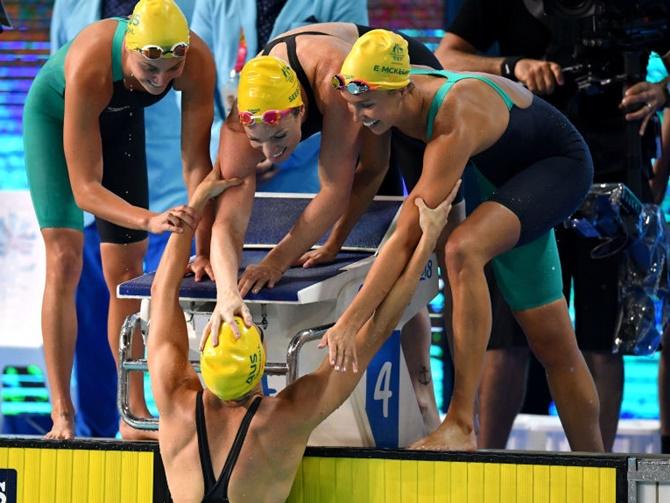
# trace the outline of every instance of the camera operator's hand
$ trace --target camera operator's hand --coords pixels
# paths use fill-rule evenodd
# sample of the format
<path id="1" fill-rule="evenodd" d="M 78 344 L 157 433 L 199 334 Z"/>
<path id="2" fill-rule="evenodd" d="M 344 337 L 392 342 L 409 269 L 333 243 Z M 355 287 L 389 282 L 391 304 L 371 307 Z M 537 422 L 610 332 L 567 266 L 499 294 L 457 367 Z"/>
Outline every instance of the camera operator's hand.
<path id="1" fill-rule="evenodd" d="M 665 87 L 662 82 L 657 84 L 646 82 L 640 82 L 626 89 L 623 98 L 619 106 L 625 113 L 625 119 L 629 121 L 641 120 L 642 122 L 638 134 L 643 135 L 649 121 L 653 116 L 657 109 L 663 106 L 666 100 Z"/>
<path id="2" fill-rule="evenodd" d="M 649 180 L 649 184 L 653 197 L 653 202 L 660 205 L 665 196 L 668 183 L 668 179 L 670 174 L 670 108 L 665 108 L 663 112 L 663 117 L 661 131 L 661 153 L 654 163 L 653 168 L 653 175 Z"/>
<path id="3" fill-rule="evenodd" d="M 548 61 L 529 59 L 520 59 L 514 68 L 514 73 L 517 80 L 525 85 L 532 92 L 539 95 L 547 95 L 553 93 L 557 85 L 563 85 L 564 79 L 561 66 L 554 62 Z"/>

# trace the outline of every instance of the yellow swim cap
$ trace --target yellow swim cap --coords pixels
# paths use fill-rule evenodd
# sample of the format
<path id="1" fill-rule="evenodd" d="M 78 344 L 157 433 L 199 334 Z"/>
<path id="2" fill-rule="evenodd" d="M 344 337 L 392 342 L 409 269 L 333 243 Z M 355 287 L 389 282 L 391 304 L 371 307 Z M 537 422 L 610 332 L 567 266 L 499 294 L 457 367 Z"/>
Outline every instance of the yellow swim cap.
<path id="1" fill-rule="evenodd" d="M 375 29 L 366 33 L 355 42 L 343 63 L 341 70 L 341 75 L 344 79 L 346 84 L 353 80 L 360 80 L 383 89 L 392 90 L 406 87 L 410 82 L 410 64 L 407 41 L 399 35 L 391 31 L 380 29 Z"/>
<path id="2" fill-rule="evenodd" d="M 171 50 L 176 44 L 190 44 L 190 33 L 188 23 L 184 15 L 174 0 L 141 0 L 136 4 L 129 21 L 125 39 L 126 48 L 131 50 L 143 48 L 149 46 L 156 46 L 163 49 L 162 57 L 173 57 Z"/>
<path id="3" fill-rule="evenodd" d="M 261 114 L 269 110 L 285 110 L 303 105 L 299 82 L 294 70 L 283 61 L 273 56 L 263 55 L 249 60 L 241 70 L 238 91 L 238 111 L 243 112 L 248 112 L 252 114 Z"/>
<path id="4" fill-rule="evenodd" d="M 200 357 L 200 370 L 206 387 L 222 400 L 233 400 L 241 398 L 255 388 L 259 383 L 264 372 L 266 358 L 259 329 L 255 325 L 247 328 L 241 318 L 236 317 L 235 322 L 241 334 L 240 338 L 236 339 L 229 324 L 225 323 L 220 326 L 218 346 L 212 347 L 212 337 L 208 338 Z"/>

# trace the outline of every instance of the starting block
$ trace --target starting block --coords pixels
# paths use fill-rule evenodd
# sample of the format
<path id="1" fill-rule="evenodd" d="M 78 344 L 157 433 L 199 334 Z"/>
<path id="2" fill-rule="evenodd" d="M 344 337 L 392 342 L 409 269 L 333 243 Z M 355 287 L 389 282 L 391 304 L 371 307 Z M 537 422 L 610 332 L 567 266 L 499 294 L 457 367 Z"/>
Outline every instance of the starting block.
<path id="1" fill-rule="evenodd" d="M 315 369 L 327 354 L 317 348 L 317 341 L 345 310 L 361 287 L 380 247 L 390 235 L 403 198 L 378 196 L 354 228 L 334 262 L 310 268 L 294 267 L 271 289 L 266 288 L 255 294 L 250 292 L 245 299 L 255 322 L 264 329 L 268 361 L 263 382 L 265 393 L 271 396 L 301 376 Z M 392 447 L 405 446 L 424 435 L 423 424 L 400 345 L 400 328 L 434 297 L 438 290 L 436 257 L 431 256 L 416 291 L 393 334 L 372 361 L 352 396 L 313 432 L 309 444 L 323 446 Z M 257 193 L 243 250 L 240 274 L 248 264 L 260 262 L 265 255 L 289 231 L 312 197 L 304 194 Z M 147 370 L 146 359 L 132 360 L 130 356 L 131 339 L 138 331 L 147 332 L 147 308 L 154 274 L 149 273 L 119 285 L 117 295 L 121 298 L 138 298 L 143 300 L 143 311 L 128 318 L 121 331 L 118 405 L 122 416 L 131 426 L 142 429 L 156 429 L 159 422 L 154 418 L 139 418 L 131 415 L 128 404 L 128 372 Z M 185 277 L 180 288 L 180 300 L 189 326 L 192 365 L 198 370 L 198 345 L 199 337 L 215 305 L 216 291 L 213 281 L 195 282 L 192 277 Z"/>

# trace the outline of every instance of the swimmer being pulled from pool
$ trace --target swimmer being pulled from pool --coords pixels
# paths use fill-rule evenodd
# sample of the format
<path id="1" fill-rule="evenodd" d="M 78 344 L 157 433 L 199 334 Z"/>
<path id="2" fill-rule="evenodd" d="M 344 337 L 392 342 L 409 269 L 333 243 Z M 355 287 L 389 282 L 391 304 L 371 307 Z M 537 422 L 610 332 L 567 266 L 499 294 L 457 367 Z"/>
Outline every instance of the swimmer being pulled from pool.
<path id="1" fill-rule="evenodd" d="M 215 340 L 206 340 L 201 358 L 205 388 L 189 363 L 186 324 L 179 303 L 179 288 L 189 256 L 193 230 L 188 226 L 183 233 L 171 235 L 152 285 L 151 324 L 148 342 L 148 361 L 152 388 L 160 415 L 159 432 L 160 450 L 170 490 L 175 501 L 283 502 L 287 497 L 312 430 L 347 399 L 363 373 L 336 373 L 325 359 L 313 373 L 302 377 L 273 397 L 264 397 L 260 383 L 265 356 L 259 331 L 253 326 L 247 328 L 239 317 L 234 320 L 241 337 L 236 338 L 229 324 L 223 324 Z M 355 336 L 359 365 L 364 369 L 396 325 L 416 286 L 426 263 L 444 226 L 459 183 L 436 209 L 430 209 L 419 198 L 415 203 L 420 215 L 421 237 L 403 272 L 396 280 L 374 314 Z M 208 201 L 240 180 L 219 180 L 219 170 L 215 169 L 198 187 L 190 198 L 189 206 L 197 215 L 201 214 Z"/>

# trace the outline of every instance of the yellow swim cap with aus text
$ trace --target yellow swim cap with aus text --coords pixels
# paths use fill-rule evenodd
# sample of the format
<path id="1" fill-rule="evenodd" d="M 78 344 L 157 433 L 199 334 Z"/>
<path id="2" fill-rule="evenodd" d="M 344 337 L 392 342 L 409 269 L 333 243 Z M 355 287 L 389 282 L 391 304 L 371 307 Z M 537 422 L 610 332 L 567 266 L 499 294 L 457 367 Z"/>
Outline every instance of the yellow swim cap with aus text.
<path id="1" fill-rule="evenodd" d="M 270 110 L 285 110 L 303 105 L 300 86 L 297 76 L 294 70 L 282 60 L 276 57 L 267 55 L 262 55 L 249 60 L 241 70 L 238 88 L 238 111 L 243 112 L 248 112 L 252 114 L 261 114 Z"/>
<path id="2" fill-rule="evenodd" d="M 214 348 L 210 335 L 200 356 L 200 370 L 206 387 L 222 400 L 235 400 L 241 398 L 255 388 L 261 380 L 265 369 L 266 357 L 259 329 L 254 325 L 247 327 L 241 318 L 235 316 L 235 322 L 242 337 L 236 340 L 230 325 L 226 323 L 222 324 L 219 333 L 218 345 Z"/>
<path id="3" fill-rule="evenodd" d="M 408 42 L 401 36 L 391 31 L 380 29 L 375 29 L 366 33 L 355 42 L 343 63 L 340 74 L 346 84 L 354 80 L 360 80 L 386 90 L 392 90 L 404 88 L 410 83 L 410 63 L 408 49 Z"/>
<path id="4" fill-rule="evenodd" d="M 148 46 L 156 46 L 162 48 L 165 53 L 161 56 L 169 58 L 174 56 L 170 51 L 176 44 L 190 44 L 190 32 L 187 20 L 180 8 L 173 0 L 140 0 L 136 5 L 129 20 L 125 40 L 126 48 L 130 50 L 142 49 Z"/>

